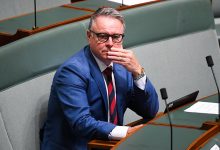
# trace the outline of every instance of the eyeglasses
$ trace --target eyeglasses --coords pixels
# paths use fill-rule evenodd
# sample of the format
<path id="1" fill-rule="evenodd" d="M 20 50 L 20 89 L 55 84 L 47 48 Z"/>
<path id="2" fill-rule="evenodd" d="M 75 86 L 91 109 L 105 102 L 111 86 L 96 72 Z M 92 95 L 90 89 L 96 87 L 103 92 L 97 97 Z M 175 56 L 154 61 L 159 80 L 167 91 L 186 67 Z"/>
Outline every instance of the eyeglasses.
<path id="1" fill-rule="evenodd" d="M 109 39 L 109 37 L 111 37 L 113 42 L 115 43 L 119 43 L 123 40 L 124 34 L 112 34 L 112 35 L 105 33 L 97 33 L 91 30 L 89 31 L 96 35 L 96 37 L 97 37 L 99 42 L 104 43 L 108 41 Z"/>

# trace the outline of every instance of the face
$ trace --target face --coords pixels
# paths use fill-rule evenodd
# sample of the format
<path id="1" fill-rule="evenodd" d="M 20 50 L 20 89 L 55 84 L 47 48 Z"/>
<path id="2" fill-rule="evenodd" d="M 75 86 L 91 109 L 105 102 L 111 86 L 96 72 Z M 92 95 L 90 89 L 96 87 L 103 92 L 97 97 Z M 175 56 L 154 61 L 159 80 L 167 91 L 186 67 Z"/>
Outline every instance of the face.
<path id="1" fill-rule="evenodd" d="M 99 41 L 97 35 L 94 33 L 106 33 L 110 35 L 116 34 L 124 34 L 124 27 L 120 20 L 111 17 L 101 16 L 100 16 L 96 18 L 92 25 L 91 30 L 94 32 L 88 31 L 87 32 L 87 36 L 88 40 L 91 50 L 95 56 L 105 63 L 107 65 L 109 65 L 111 62 L 112 61 L 107 58 L 107 53 L 109 50 L 110 52 L 112 47 L 118 48 L 122 48 L 122 42 L 117 43 L 113 42 L 112 37 L 111 38 L 110 36 L 106 42 L 101 42 Z"/>

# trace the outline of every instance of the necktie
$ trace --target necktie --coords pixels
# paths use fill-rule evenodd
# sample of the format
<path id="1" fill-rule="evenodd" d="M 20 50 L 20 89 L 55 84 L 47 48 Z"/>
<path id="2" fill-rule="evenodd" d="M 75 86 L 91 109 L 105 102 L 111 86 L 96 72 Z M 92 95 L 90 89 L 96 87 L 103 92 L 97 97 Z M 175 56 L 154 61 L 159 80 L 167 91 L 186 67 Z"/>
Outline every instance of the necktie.
<path id="1" fill-rule="evenodd" d="M 116 105 L 116 97 L 113 85 L 112 78 L 112 67 L 108 67 L 103 71 L 105 72 L 103 72 L 106 79 L 107 86 L 108 90 L 109 104 L 110 120 L 110 122 L 116 124 L 118 123 L 118 119 Z"/>

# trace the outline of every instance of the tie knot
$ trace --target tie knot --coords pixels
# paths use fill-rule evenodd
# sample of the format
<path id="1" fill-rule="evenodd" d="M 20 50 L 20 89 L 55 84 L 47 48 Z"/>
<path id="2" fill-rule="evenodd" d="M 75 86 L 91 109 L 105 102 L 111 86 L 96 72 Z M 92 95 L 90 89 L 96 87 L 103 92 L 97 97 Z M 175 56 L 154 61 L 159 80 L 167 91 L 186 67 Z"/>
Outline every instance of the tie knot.
<path id="1" fill-rule="evenodd" d="M 108 67 L 102 72 L 107 76 L 111 76 L 112 72 L 112 67 Z"/>

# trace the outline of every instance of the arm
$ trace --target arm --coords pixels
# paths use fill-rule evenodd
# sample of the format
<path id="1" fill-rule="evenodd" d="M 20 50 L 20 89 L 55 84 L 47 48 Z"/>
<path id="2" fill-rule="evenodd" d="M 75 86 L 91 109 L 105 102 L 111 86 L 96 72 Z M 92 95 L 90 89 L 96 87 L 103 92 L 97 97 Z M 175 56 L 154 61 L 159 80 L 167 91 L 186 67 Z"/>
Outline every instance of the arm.
<path id="1" fill-rule="evenodd" d="M 149 119 L 153 118 L 157 114 L 159 107 L 158 97 L 153 85 L 152 84 L 150 80 L 146 78 L 145 82 L 145 86 L 143 90 L 139 88 L 135 83 L 134 86 L 134 91 L 130 100 L 129 107 L 130 108 L 134 111 L 139 115 L 143 117 L 145 119 Z"/>
<path id="2" fill-rule="evenodd" d="M 71 127 L 73 134 L 79 137 L 85 137 L 89 139 L 89 138 L 96 137 L 107 139 L 109 134 L 115 126 L 115 125 L 109 123 L 104 121 L 96 120 L 91 114 L 91 107 L 89 104 L 89 100 L 90 96 L 87 95 L 88 81 L 85 76 L 85 75 L 80 74 L 80 70 L 76 68 L 70 67 L 69 66 L 64 68 L 59 73 L 55 80 L 55 89 L 59 102 L 64 114 L 65 118 L 68 122 Z M 101 112 L 102 113 L 104 113 L 100 110 L 96 110 Z"/>
<path id="3" fill-rule="evenodd" d="M 137 79 L 140 74 L 142 74 L 143 70 L 141 65 L 139 63 L 134 54 L 131 50 L 126 50 L 122 48 L 112 48 L 108 53 L 108 58 L 112 60 L 114 62 L 123 65 L 128 71 L 132 73 L 133 79 L 142 80 L 141 87 L 138 80 L 138 82 L 134 81 L 133 92 L 130 97 L 130 100 L 129 107 L 139 115 L 146 119 L 149 118 L 153 118 L 156 114 L 158 111 L 159 106 L 157 93 L 149 79 L 145 76 L 139 79 Z"/>

